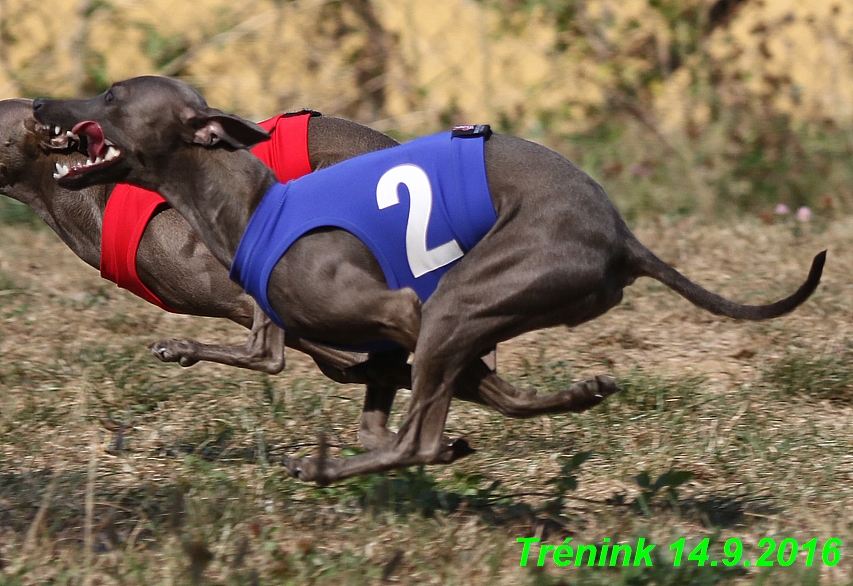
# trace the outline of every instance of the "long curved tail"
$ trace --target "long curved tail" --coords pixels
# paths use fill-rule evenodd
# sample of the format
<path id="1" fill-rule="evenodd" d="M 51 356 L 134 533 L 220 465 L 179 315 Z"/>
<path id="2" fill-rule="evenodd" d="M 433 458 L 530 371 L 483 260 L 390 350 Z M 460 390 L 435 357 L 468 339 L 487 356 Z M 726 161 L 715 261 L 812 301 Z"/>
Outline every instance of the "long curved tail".
<path id="1" fill-rule="evenodd" d="M 691 281 L 656 256 L 636 239 L 631 239 L 628 247 L 631 258 L 631 263 L 637 272 L 637 276 L 646 276 L 656 279 L 681 295 L 694 304 L 714 314 L 744 320 L 763 320 L 777 317 L 792 311 L 810 297 L 819 284 L 826 257 L 826 251 L 821 252 L 815 256 L 807 279 L 793 294 L 776 302 L 764 305 L 748 305 L 736 303 L 709 291 Z"/>

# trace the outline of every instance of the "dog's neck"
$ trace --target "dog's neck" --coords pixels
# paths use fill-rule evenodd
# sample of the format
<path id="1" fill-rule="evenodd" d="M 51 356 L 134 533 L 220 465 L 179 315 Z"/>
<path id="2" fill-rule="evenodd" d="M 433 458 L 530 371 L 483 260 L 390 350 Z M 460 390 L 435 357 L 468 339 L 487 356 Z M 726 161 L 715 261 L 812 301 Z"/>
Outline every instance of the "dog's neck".
<path id="1" fill-rule="evenodd" d="M 276 182 L 272 171 L 247 151 L 227 151 L 223 149 L 210 150 L 196 148 L 164 161 L 154 175 L 159 178 L 156 183 L 142 186 L 159 192 L 191 225 L 220 263 L 230 267 L 240 241 L 252 214 L 268 189 Z"/>
<path id="2" fill-rule="evenodd" d="M 6 195 L 27 205 L 52 229 L 75 254 L 85 262 L 96 269 L 100 267 L 101 235 L 102 221 L 106 202 L 114 186 L 113 184 L 90 187 L 80 191 L 70 191 L 58 187 L 55 180 L 51 177 L 53 171 L 52 160 L 50 169 L 40 169 L 33 165 L 33 172 L 4 191 Z"/>

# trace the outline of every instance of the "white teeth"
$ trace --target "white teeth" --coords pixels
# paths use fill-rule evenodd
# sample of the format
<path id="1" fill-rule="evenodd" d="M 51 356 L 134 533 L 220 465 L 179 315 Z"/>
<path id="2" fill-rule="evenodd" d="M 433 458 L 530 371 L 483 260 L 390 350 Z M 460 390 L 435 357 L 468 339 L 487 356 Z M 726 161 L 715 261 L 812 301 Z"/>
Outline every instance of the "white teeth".
<path id="1" fill-rule="evenodd" d="M 55 126 L 54 129 L 54 134 L 59 135 L 61 131 L 61 129 L 59 126 Z"/>
<path id="2" fill-rule="evenodd" d="M 56 171 L 53 175 L 53 179 L 58 179 L 68 174 L 69 168 L 65 165 L 61 163 L 57 162 L 56 165 Z"/>
<path id="3" fill-rule="evenodd" d="M 69 174 L 70 171 L 78 172 L 85 168 L 101 165 L 110 161 L 116 158 L 120 155 L 119 149 L 111 145 L 103 157 L 98 156 L 94 159 L 86 159 L 85 161 L 74 163 L 70 169 L 67 165 L 56 161 L 55 165 L 56 171 L 53 175 L 53 179 L 59 179 Z"/>

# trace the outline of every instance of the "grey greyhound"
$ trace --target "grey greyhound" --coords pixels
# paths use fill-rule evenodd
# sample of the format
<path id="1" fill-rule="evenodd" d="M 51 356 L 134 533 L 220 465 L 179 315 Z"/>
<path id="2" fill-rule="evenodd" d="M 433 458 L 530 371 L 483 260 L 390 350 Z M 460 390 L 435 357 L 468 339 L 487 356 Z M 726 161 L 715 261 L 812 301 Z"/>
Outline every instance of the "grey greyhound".
<path id="1" fill-rule="evenodd" d="M 384 270 L 366 243 L 347 230 L 321 227 L 298 238 L 275 263 L 265 292 L 276 316 L 302 338 L 333 344 L 358 344 L 388 339 L 413 352 L 412 399 L 407 416 L 392 441 L 372 451 L 348 458 L 299 458 L 284 461 L 288 471 L 299 478 L 322 483 L 410 465 L 448 463 L 471 452 L 466 441 L 445 439 L 443 432 L 452 397 L 475 389 L 483 403 L 510 396 L 519 403 L 548 398 L 552 402 L 539 412 L 579 411 L 594 406 L 619 388 L 603 376 L 542 397 L 513 391 L 477 358 L 498 343 L 530 330 L 559 325 L 575 326 L 605 313 L 620 302 L 623 288 L 642 275 L 655 278 L 700 307 L 719 315 L 750 320 L 773 318 L 793 310 L 812 294 L 820 280 L 826 252 L 816 255 L 807 279 L 792 296 L 760 307 L 739 304 L 705 290 L 656 257 L 634 237 L 600 186 L 571 162 L 544 147 L 515 137 L 495 133 L 482 146 L 487 184 L 496 219 L 489 231 L 445 274 L 424 304 L 412 288 L 389 289 Z M 174 79 L 144 77 L 117 83 L 104 93 L 88 100 L 36 100 L 33 105 L 37 121 L 87 135 L 90 164 L 76 166 L 57 181 L 64 187 L 77 189 L 112 181 L 124 181 L 160 192 L 189 222 L 221 264 L 230 268 L 255 210 L 275 185 L 273 174 L 244 149 L 268 137 L 258 125 L 210 107 L 196 90 Z"/>
<path id="2" fill-rule="evenodd" d="M 388 360 L 367 362 L 367 355 L 315 344 L 284 333 L 267 318 L 254 301 L 235 284 L 182 217 L 173 209 L 167 209 L 152 217 L 139 244 L 136 266 L 145 284 L 171 307 L 191 315 L 226 318 L 252 330 L 246 344 L 239 347 L 203 344 L 193 340 L 169 339 L 151 343 L 152 352 L 161 360 L 189 366 L 199 361 L 209 361 L 276 374 L 284 368 L 284 346 L 305 352 L 313 358 L 324 373 L 337 382 L 368 384 L 367 399 L 359 434 L 360 442 L 369 449 L 388 440 L 385 424 L 397 387 L 410 387 L 410 372 L 403 356 L 391 364 Z M 37 123 L 33 116 L 31 99 L 0 100 L 0 193 L 28 205 L 52 228 L 77 256 L 94 268 L 99 268 L 101 256 L 101 230 L 105 207 L 115 184 L 94 186 L 75 193 L 62 188 L 50 178 L 57 164 L 86 160 L 79 150 L 79 139 L 66 132 L 58 133 Z M 309 153 L 313 169 L 323 168 L 356 155 L 398 144 L 394 139 L 366 127 L 339 118 L 315 117 L 309 121 Z"/>
<path id="3" fill-rule="evenodd" d="M 327 376 L 337 382 L 368 385 L 358 433 L 359 442 L 369 450 L 384 444 L 392 437 L 386 426 L 397 388 L 411 388 L 410 367 L 406 361 L 409 352 L 390 352 L 373 356 L 319 345 L 288 334 L 270 322 L 254 301 L 233 282 L 181 215 L 171 208 L 157 213 L 150 221 L 139 244 L 136 265 L 145 284 L 170 307 L 191 315 L 227 318 L 251 330 L 247 342 L 241 346 L 220 346 L 179 339 L 162 340 L 149 345 L 156 358 L 189 366 L 203 360 L 272 373 L 283 370 L 285 346 L 308 353 Z M 100 263 L 102 218 L 115 184 L 92 186 L 73 193 L 49 178 L 59 164 L 84 163 L 80 138 L 35 122 L 31 99 L 0 100 L 0 193 L 29 205 L 84 262 L 97 269 Z M 386 135 L 343 119 L 322 116 L 311 118 L 308 125 L 308 148 L 313 169 L 320 169 L 365 152 L 391 147 L 399 143 Z M 492 401 L 482 398 L 479 389 L 459 393 L 459 398 L 491 405 L 505 414 L 526 418 L 552 408 L 555 398 L 533 397 L 511 388 L 511 395 L 487 382 L 483 391 Z M 468 386 L 479 384 L 471 379 Z M 494 369 L 494 355 L 490 367 Z"/>

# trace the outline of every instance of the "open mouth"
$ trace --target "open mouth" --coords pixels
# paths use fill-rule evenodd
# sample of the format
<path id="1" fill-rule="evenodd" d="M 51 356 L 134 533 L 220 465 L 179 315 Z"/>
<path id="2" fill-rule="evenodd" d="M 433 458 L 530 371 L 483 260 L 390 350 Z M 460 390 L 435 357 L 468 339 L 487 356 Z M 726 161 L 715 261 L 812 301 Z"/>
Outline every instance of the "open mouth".
<path id="1" fill-rule="evenodd" d="M 121 151 L 112 142 L 105 138 L 103 131 L 99 124 L 93 121 L 82 121 L 69 130 L 58 126 L 51 127 L 43 124 L 43 129 L 49 133 L 51 147 L 59 149 L 70 148 L 78 144 L 82 147 L 85 146 L 86 159 L 68 164 L 56 162 L 56 171 L 53 175 L 53 179 L 74 178 L 109 166 L 121 159 Z"/>
<path id="2" fill-rule="evenodd" d="M 52 127 L 46 124 L 42 124 L 40 129 L 48 137 L 43 139 L 44 144 L 53 150 L 61 151 L 73 149 L 77 148 L 80 143 L 80 137 L 69 130 L 64 130 L 57 126 Z"/>

